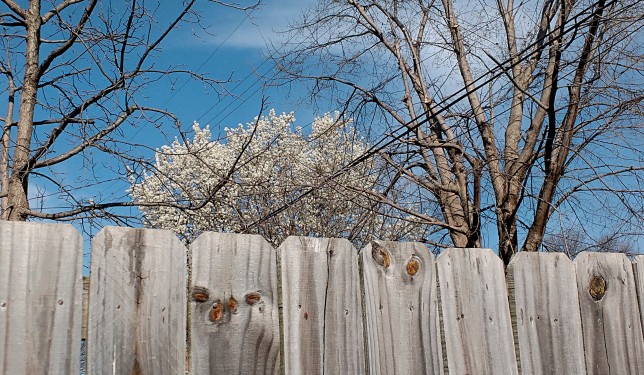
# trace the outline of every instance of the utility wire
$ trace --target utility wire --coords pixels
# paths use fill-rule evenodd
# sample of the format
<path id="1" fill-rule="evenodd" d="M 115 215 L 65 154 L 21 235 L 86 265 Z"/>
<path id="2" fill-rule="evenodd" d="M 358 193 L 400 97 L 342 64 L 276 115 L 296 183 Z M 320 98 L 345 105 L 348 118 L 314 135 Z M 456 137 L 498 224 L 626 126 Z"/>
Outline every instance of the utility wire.
<path id="1" fill-rule="evenodd" d="M 217 46 L 211 53 L 199 66 L 195 71 L 198 71 L 206 65 L 215 55 L 224 44 L 230 39 L 252 14 L 257 8 L 252 8 L 240 22 Z M 192 80 L 189 77 L 174 93 L 170 95 L 166 101 L 161 106 L 164 107 Z M 142 126 L 130 136 L 128 142 L 134 141 L 134 138 L 146 127 Z"/>
<path id="2" fill-rule="evenodd" d="M 211 124 L 217 120 L 218 122 L 222 122 L 235 112 L 239 108 L 243 105 L 252 97 L 258 93 L 264 86 L 260 86 L 252 92 L 248 98 L 243 100 L 223 117 L 224 118 L 219 119 L 220 115 L 234 104 L 236 102 L 231 102 L 222 109 L 219 114 L 215 114 L 211 119 L 205 123 Z M 265 73 L 258 75 L 255 79 L 243 92 L 238 95 L 240 99 L 245 94 L 260 81 L 271 73 L 278 66 L 274 65 L 265 72 Z M 263 62 L 255 69 L 242 79 L 231 91 L 232 92 L 251 76 L 258 71 L 262 66 L 275 58 L 275 56 L 271 54 L 265 58 Z M 205 111 L 199 118 L 198 122 L 216 107 L 221 102 L 217 102 Z M 299 34 L 295 33 L 291 33 L 290 37 L 282 44 L 287 45 Z M 274 79 L 280 74 L 279 69 L 267 80 L 269 81 Z M 269 44 L 259 28 L 258 29 L 259 32 L 266 44 Z M 296 48 L 303 45 L 305 41 L 301 41 L 296 44 Z M 328 29 L 321 33 L 319 37 L 323 36 L 329 32 Z"/>
<path id="3" fill-rule="evenodd" d="M 482 88 L 504 74 L 506 70 L 504 66 L 508 64 L 510 69 L 529 58 L 534 54 L 540 52 L 540 49 L 530 52 L 532 48 L 544 42 L 549 37 L 561 29 L 557 28 L 546 34 L 520 51 L 517 55 L 522 57 L 513 64 L 511 58 L 507 59 L 488 71 L 469 85 L 457 91 L 443 100 L 444 101 L 457 97 L 451 102 L 434 110 L 434 114 L 427 116 L 429 112 L 425 111 L 413 119 L 402 125 L 393 131 L 391 136 L 387 135 L 383 137 L 361 155 L 348 163 L 316 186 L 309 189 L 292 200 L 288 202 L 259 219 L 243 228 L 244 232 L 276 216 L 333 180 L 344 174 L 352 168 L 363 162 L 390 145 L 429 121 L 467 97 L 471 93 Z M 580 20 L 583 15 L 599 4 L 597 0 L 569 20 L 575 20 L 572 25 L 561 32 L 562 37 L 592 18 L 596 14 L 596 10 Z M 609 0 L 603 8 L 611 7 L 618 0 Z M 620 12 L 634 6 L 636 2 L 623 7 Z M 399 135 L 395 134 L 404 129 L 408 129 Z M 416 122 L 424 116 L 423 120 Z M 490 74 L 490 78 L 484 79 Z M 494 72 L 501 70 L 498 74 Z"/>
<path id="4" fill-rule="evenodd" d="M 201 64 L 196 70 L 197 71 L 201 70 L 215 55 L 220 49 L 237 31 L 241 27 L 257 8 L 252 8 L 240 22 L 217 46 L 205 60 Z M 162 107 L 168 104 L 188 83 L 191 79 L 187 79 L 163 104 Z"/>

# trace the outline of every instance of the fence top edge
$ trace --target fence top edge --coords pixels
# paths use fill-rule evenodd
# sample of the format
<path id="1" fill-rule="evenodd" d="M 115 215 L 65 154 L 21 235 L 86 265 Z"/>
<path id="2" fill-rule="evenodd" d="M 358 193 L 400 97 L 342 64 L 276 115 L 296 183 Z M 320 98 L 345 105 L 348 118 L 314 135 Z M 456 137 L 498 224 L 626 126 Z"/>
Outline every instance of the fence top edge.
<path id="1" fill-rule="evenodd" d="M 0 232 L 7 230 L 8 231 L 15 231 L 30 230 L 37 235 L 41 235 L 50 231 L 55 228 L 55 234 L 59 237 L 64 236 L 66 241 L 70 244 L 73 244 L 80 249 L 82 254 L 83 235 L 73 226 L 70 224 L 57 223 L 35 222 L 5 221 L 0 221 Z"/>
<path id="2" fill-rule="evenodd" d="M 219 239 L 231 240 L 232 239 L 235 243 L 242 239 L 245 241 L 248 239 L 254 239 L 262 243 L 261 246 L 269 247 L 274 249 L 274 247 L 262 236 L 258 234 L 241 234 L 226 232 L 222 232 L 208 231 L 200 234 L 195 240 L 190 243 L 189 248 L 193 249 L 196 247 L 201 246 L 201 242 L 208 241 L 216 241 Z"/>
<path id="3" fill-rule="evenodd" d="M 359 255 L 362 257 L 376 257 L 378 262 L 383 262 L 383 256 L 388 257 L 391 259 L 398 259 L 398 261 L 403 261 L 408 260 L 410 256 L 414 258 L 420 258 L 431 264 L 435 263 L 435 255 L 428 249 L 426 245 L 420 242 L 410 242 L 388 241 L 375 240 L 370 242 L 359 251 Z M 379 255 L 375 255 L 372 251 L 380 251 Z"/>
<path id="4" fill-rule="evenodd" d="M 502 259 L 490 248 L 456 248 L 452 247 L 446 249 L 436 257 L 436 264 L 440 266 L 445 267 L 452 260 L 457 259 L 461 259 L 466 262 L 470 262 L 475 259 L 485 260 L 494 270 L 495 266 L 499 270 L 505 270 Z"/>
<path id="5" fill-rule="evenodd" d="M 632 258 L 632 263 L 635 264 L 640 264 L 640 263 L 644 264 L 644 254 L 639 254 L 641 255 L 633 255 Z"/>
<path id="6" fill-rule="evenodd" d="M 282 250 L 288 246 L 298 245 L 304 243 L 305 243 L 305 246 L 319 244 L 323 244 L 326 242 L 333 244 L 339 247 L 351 249 L 356 252 L 358 251 L 349 240 L 344 238 L 324 237 L 297 236 L 296 236 L 289 236 L 279 245 L 278 249 Z"/>
<path id="7" fill-rule="evenodd" d="M 72 232 L 70 231 L 76 232 L 80 236 L 81 236 L 80 232 L 71 224 L 63 223 L 38 222 L 28 221 L 12 221 L 0 220 L 0 228 L 4 226 L 9 227 L 25 227 L 23 228 L 32 227 L 57 227 L 61 230 Z"/>
<path id="8" fill-rule="evenodd" d="M 415 241 L 401 241 L 379 240 L 372 240 L 363 247 L 363 250 L 373 246 L 375 244 L 384 247 L 398 246 L 403 247 L 415 247 L 420 249 L 425 250 L 431 254 L 429 250 L 426 245 L 421 242 Z"/>
<path id="9" fill-rule="evenodd" d="M 95 242 L 102 241 L 103 237 L 107 234 L 111 235 L 115 234 L 122 236 L 133 233 L 143 233 L 147 235 L 156 237 L 171 241 L 177 246 L 186 247 L 184 243 L 178 238 L 176 234 L 169 230 L 165 229 L 138 228 L 134 227 L 108 226 L 104 226 L 92 239 L 92 245 L 93 247 Z"/>
<path id="10" fill-rule="evenodd" d="M 613 252 L 597 252 L 585 251 L 576 255 L 573 261 L 574 264 L 589 260 L 596 260 L 605 261 L 605 260 L 626 262 L 631 263 L 631 259 L 627 255 L 623 253 Z"/>
<path id="11" fill-rule="evenodd" d="M 508 271 L 511 267 L 520 262 L 527 262 L 536 261 L 540 262 L 549 261 L 550 259 L 554 259 L 558 262 L 568 262 L 572 264 L 572 261 L 568 255 L 564 253 L 558 252 L 535 252 L 521 251 L 514 254 L 511 259 L 508 265 Z"/>

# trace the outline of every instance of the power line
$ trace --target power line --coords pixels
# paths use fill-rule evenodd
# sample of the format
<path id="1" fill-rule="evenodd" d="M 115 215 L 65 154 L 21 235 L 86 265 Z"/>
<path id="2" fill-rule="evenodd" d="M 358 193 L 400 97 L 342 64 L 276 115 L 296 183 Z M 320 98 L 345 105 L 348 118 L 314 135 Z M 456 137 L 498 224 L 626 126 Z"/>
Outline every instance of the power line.
<path id="1" fill-rule="evenodd" d="M 219 50 L 245 22 L 257 8 L 255 7 L 250 10 L 238 25 L 219 43 L 215 49 L 199 66 L 196 70 L 197 72 L 206 65 L 215 55 Z M 167 100 L 163 103 L 161 107 L 165 107 L 190 81 L 189 77 L 174 93 L 169 96 Z M 128 142 L 132 142 L 137 135 L 145 128 L 142 126 L 135 132 L 131 135 Z"/>
<path id="2" fill-rule="evenodd" d="M 240 107 L 246 103 L 251 97 L 255 95 L 261 90 L 263 86 L 260 86 L 252 92 L 250 96 L 246 99 L 241 100 L 241 102 L 230 111 L 222 118 L 217 121 L 222 121 L 226 119 L 236 111 Z M 264 60 L 255 70 L 251 72 L 231 90 L 231 93 L 252 75 L 257 72 L 258 72 L 261 67 L 268 62 L 274 59 L 274 55 L 269 55 Z M 253 87 L 260 82 L 262 78 L 260 73 L 257 78 L 240 94 L 238 95 L 240 99 L 245 94 Z M 198 122 L 216 107 L 219 102 L 217 102 L 204 112 L 199 118 Z M 286 45 L 292 41 L 296 37 L 297 33 L 291 33 L 290 37 L 282 44 Z M 206 123 L 211 124 L 218 119 L 221 113 L 215 115 L 208 121 Z M 274 65 L 265 72 L 263 76 L 267 76 L 276 66 Z M 280 71 L 276 71 L 269 79 L 269 81 L 277 77 Z M 221 112 L 225 111 L 235 103 L 231 101 Z M 269 44 L 259 28 L 258 29 L 259 32 L 266 44 Z M 328 29 L 321 33 L 319 37 L 323 36 L 329 32 Z M 296 47 L 303 46 L 304 41 L 297 43 Z M 291 65 L 295 63 L 296 62 L 292 62 Z"/>
<path id="3" fill-rule="evenodd" d="M 196 70 L 197 72 L 206 65 L 215 55 L 224 44 L 230 39 L 252 14 L 257 8 L 252 8 L 240 22 L 217 46 L 205 60 L 201 64 Z M 163 103 L 162 108 L 166 105 L 187 85 L 190 80 L 190 77 Z"/>
<path id="4" fill-rule="evenodd" d="M 261 67 L 267 63 L 270 59 L 265 59 L 259 66 L 249 73 L 229 91 L 232 93 L 233 92 L 255 73 L 259 71 Z M 200 123 L 201 119 L 214 109 L 221 101 L 217 101 L 200 116 L 196 121 Z M 258 80 L 257 80 L 249 86 L 253 87 Z M 207 123 L 211 123 L 214 119 L 213 117 L 211 120 L 207 121 Z M 244 90 L 239 96 L 243 95 L 245 92 Z M 266 73 L 270 72 L 271 68 Z M 228 107 L 224 108 L 225 111 Z"/>
<path id="5" fill-rule="evenodd" d="M 244 232 L 266 221 L 279 214 L 326 184 L 342 175 L 355 166 L 370 158 L 407 134 L 415 130 L 420 126 L 426 123 L 467 97 L 471 93 L 480 89 L 505 73 L 504 65 L 510 64 L 509 68 L 514 67 L 536 53 L 540 52 L 541 48 L 531 52 L 530 50 L 546 40 L 550 36 L 559 31 L 563 24 L 560 28 L 554 29 L 526 47 L 517 54 L 522 57 L 513 63 L 510 57 L 475 80 L 467 86 L 457 91 L 443 100 L 445 101 L 455 97 L 455 99 L 440 108 L 435 109 L 432 115 L 426 111 L 394 130 L 391 136 L 384 136 L 360 156 L 354 159 L 316 186 L 309 189 L 295 198 L 252 223 L 244 227 Z M 560 32 L 562 37 L 592 18 L 598 10 L 596 10 L 582 19 L 578 20 L 585 13 L 593 9 L 602 0 L 597 0 L 569 20 L 577 20 L 569 27 Z M 613 5 L 618 0 L 611 0 L 601 8 L 606 8 Z M 623 7 L 620 12 L 634 6 L 634 3 Z M 404 129 L 408 129 L 400 134 L 395 134 Z M 425 119 L 417 122 L 424 115 Z M 500 69 L 501 73 L 494 73 Z M 490 74 L 490 78 L 484 79 Z"/>

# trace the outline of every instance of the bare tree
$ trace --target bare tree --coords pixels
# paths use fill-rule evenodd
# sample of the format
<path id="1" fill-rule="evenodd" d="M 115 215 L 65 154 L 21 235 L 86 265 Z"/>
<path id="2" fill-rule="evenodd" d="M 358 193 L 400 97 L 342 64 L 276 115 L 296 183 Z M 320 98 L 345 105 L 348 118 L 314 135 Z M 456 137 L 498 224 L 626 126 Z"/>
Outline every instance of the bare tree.
<path id="1" fill-rule="evenodd" d="M 1 219 L 6 220 L 25 220 L 30 217 L 60 220 L 89 217 L 104 216 L 118 220 L 107 209 L 136 205 L 129 200 L 108 199 L 100 194 L 107 184 L 127 174 L 126 169 L 133 169 L 142 159 L 139 148 L 124 132 L 145 126 L 148 132 L 155 128 L 162 129 L 166 124 L 177 125 L 179 120 L 164 110 L 146 105 L 148 97 L 158 87 L 170 88 L 177 78 L 184 76 L 201 81 L 207 88 L 218 90 L 220 82 L 177 66 L 164 65 L 157 60 L 161 47 L 173 30 L 183 23 L 199 24 L 199 16 L 195 11 L 196 0 L 177 2 L 86 0 L 30 1 L 24 6 L 13 0 L 2 0 L 0 11 L 1 46 L 4 51 L 0 64 L 0 71 L 4 77 L 6 108 L 0 146 L 0 175 Z M 30 185 L 35 179 L 38 186 L 46 186 L 63 206 L 58 210 L 29 206 Z M 218 6 L 245 10 L 249 8 L 216 0 L 208 0 Z M 111 162 L 113 169 L 94 172 L 92 168 L 107 168 L 102 164 Z M 98 196 L 88 198 L 83 188 L 91 188 Z M 69 169 L 83 169 L 85 175 L 70 173 Z"/>
<path id="2" fill-rule="evenodd" d="M 630 242 L 624 234 L 617 231 L 607 234 L 602 235 L 598 238 L 594 239 L 580 227 L 568 227 L 558 233 L 554 233 L 547 235 L 544 239 L 543 247 L 545 251 L 552 252 L 561 252 L 566 254 L 572 259 L 580 253 L 584 251 L 601 252 L 610 252 L 623 253 L 627 255 L 635 255 L 638 253 L 633 242 Z"/>
<path id="3" fill-rule="evenodd" d="M 380 153 L 392 168 L 392 175 L 381 190 L 362 192 L 412 214 L 426 225 L 442 228 L 448 244 L 459 247 L 481 247 L 483 234 L 496 227 L 500 254 L 506 264 L 517 250 L 535 251 L 540 248 L 552 214 L 565 215 L 594 206 L 595 218 L 605 213 L 610 220 L 627 220 L 642 232 L 642 139 L 642 68 L 641 49 L 642 3 L 635 1 L 546 0 L 519 2 L 505 1 L 469 3 L 462 10 L 451 0 L 390 0 L 350 1 L 322 1 L 291 29 L 290 48 L 279 57 L 285 79 L 310 81 L 312 97 L 334 99 L 359 123 L 370 124 L 370 134 L 398 136 L 396 143 Z M 405 199 L 400 201 L 385 193 L 395 191 L 400 182 Z M 411 181 L 417 189 L 408 189 Z"/>

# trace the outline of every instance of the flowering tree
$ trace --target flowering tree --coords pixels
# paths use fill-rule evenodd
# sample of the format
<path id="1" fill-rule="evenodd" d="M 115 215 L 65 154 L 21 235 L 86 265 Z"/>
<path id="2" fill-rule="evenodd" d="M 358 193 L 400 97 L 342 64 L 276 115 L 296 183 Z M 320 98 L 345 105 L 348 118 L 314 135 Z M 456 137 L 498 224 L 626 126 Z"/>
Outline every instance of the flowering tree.
<path id="1" fill-rule="evenodd" d="M 262 234 L 272 244 L 277 245 L 290 235 L 310 235 L 348 238 L 359 243 L 374 237 L 394 240 L 413 237 L 418 239 L 421 230 L 408 221 L 398 218 L 390 211 L 386 215 L 378 214 L 376 206 L 359 193 L 360 189 L 374 189 L 378 178 L 376 161 L 370 160 L 332 180 L 328 177 L 366 151 L 368 146 L 352 125 L 352 121 L 344 119 L 337 114 L 327 114 L 315 119 L 308 134 L 299 127 L 294 127 L 294 113 L 278 115 L 272 110 L 268 116 L 256 118 L 254 122 L 226 130 L 222 140 L 213 140 L 211 130 L 194 123 L 194 139 L 175 140 L 171 145 L 157 149 L 156 161 L 149 171 L 138 181 L 134 181 L 130 192 L 136 202 L 143 204 L 141 209 L 148 226 L 173 230 L 188 244 L 204 231 L 248 232 Z M 312 189 L 312 193 L 298 199 L 303 194 Z M 275 213 L 279 208 L 285 206 L 285 210 Z M 191 209 L 181 209 L 182 205 Z"/>

